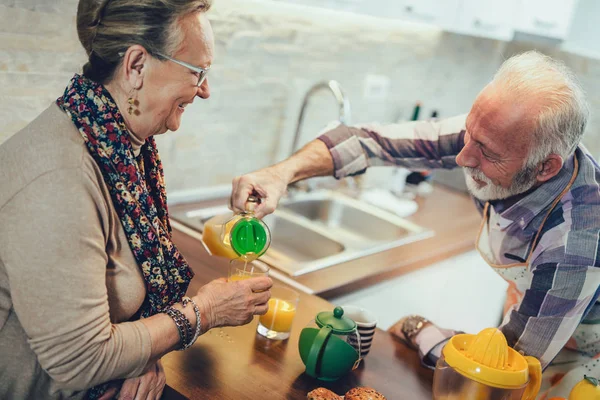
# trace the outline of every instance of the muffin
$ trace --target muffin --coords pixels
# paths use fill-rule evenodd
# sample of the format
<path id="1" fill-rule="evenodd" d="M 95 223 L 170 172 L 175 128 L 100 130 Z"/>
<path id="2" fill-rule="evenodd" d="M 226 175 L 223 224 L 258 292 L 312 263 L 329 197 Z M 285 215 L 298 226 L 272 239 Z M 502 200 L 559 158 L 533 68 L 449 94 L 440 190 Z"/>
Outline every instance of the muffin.
<path id="1" fill-rule="evenodd" d="M 385 396 L 373 389 L 368 387 L 357 387 L 348 391 L 344 396 L 344 400 L 386 400 Z"/>
<path id="2" fill-rule="evenodd" d="M 307 394 L 307 399 L 310 400 L 344 400 L 344 398 L 329 390 L 321 387 L 316 389 L 312 391 Z"/>

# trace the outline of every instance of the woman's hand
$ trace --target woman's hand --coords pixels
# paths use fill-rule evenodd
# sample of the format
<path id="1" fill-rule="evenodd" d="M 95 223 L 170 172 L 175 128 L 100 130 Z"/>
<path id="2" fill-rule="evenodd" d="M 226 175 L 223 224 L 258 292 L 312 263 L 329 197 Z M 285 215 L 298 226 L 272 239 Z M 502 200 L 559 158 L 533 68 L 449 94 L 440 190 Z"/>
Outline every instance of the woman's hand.
<path id="1" fill-rule="evenodd" d="M 204 332 L 211 328 L 223 326 L 237 326 L 249 323 L 255 315 L 264 315 L 268 309 L 268 304 L 271 294 L 269 290 L 272 286 L 272 280 L 267 277 L 258 277 L 240 281 L 228 282 L 223 278 L 215 280 L 200 288 L 194 300 L 205 317 L 208 326 L 203 328 Z"/>
<path id="2" fill-rule="evenodd" d="M 132 400 L 159 400 L 162 395 L 163 390 L 166 383 L 165 373 L 160 360 L 150 366 L 143 375 L 137 377 L 124 380 L 119 392 L 116 387 L 109 388 L 99 400 L 106 400 L 113 399 L 118 391 L 117 399 Z"/>

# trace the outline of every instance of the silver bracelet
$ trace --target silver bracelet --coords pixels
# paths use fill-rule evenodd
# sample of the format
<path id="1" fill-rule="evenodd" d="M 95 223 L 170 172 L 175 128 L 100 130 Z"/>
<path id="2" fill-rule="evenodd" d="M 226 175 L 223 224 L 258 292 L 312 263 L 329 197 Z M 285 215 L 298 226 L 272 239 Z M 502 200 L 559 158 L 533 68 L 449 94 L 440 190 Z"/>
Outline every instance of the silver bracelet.
<path id="1" fill-rule="evenodd" d="M 186 344 L 188 340 L 191 335 L 191 325 L 189 321 L 182 312 L 174 308 L 170 307 L 163 311 L 163 312 L 167 314 L 173 321 L 177 327 L 180 339 L 180 345 L 179 350 L 184 349 Z"/>
<path id="2" fill-rule="evenodd" d="M 196 324 L 196 328 L 192 338 L 183 346 L 183 349 L 187 349 L 193 345 L 199 336 L 201 332 L 201 317 L 199 309 L 197 305 L 191 298 L 187 297 L 183 297 L 182 302 L 184 309 L 190 302 L 192 305 L 197 319 Z M 189 335 L 191 337 L 191 331 Z"/>

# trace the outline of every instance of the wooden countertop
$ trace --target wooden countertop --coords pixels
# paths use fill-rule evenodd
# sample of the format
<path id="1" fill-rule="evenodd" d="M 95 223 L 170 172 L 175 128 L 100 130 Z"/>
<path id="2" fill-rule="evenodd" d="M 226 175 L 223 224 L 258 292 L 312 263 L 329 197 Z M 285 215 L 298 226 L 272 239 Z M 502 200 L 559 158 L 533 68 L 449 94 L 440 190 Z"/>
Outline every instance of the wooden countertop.
<path id="1" fill-rule="evenodd" d="M 375 334 L 371 350 L 359 368 L 336 382 L 322 382 L 303 374 L 304 367 L 298 352 L 298 339 L 300 331 L 320 311 L 331 310 L 333 306 L 326 301 L 313 295 L 300 293 L 300 299 L 290 338 L 284 341 L 271 341 L 255 333 L 257 321 L 242 327 L 215 329 L 199 338 L 195 345 L 183 352 L 173 352 L 162 358 L 168 385 L 162 399 L 209 399 L 250 400 L 305 399 L 307 392 L 319 386 L 326 387 L 342 395 L 351 388 L 357 386 L 370 386 L 383 393 L 390 400 L 403 399 L 418 400 L 431 398 L 432 372 L 420 366 L 417 354 L 395 340 L 386 332 L 379 330 Z M 174 230 L 174 240 L 196 274 L 190 285 L 189 292 L 193 293 L 202 285 L 213 279 L 226 276 L 227 264 L 217 263 L 205 253 L 197 240 Z"/>
<path id="2" fill-rule="evenodd" d="M 332 298 L 423 267 L 474 248 L 475 237 L 480 223 L 480 218 L 471 199 L 468 195 L 435 185 L 433 192 L 427 197 L 417 199 L 419 207 L 417 212 L 406 219 L 435 232 L 433 237 L 376 254 L 347 262 L 293 278 L 297 282 L 313 290 L 315 294 L 325 298 Z M 175 210 L 189 210 L 203 207 L 227 204 L 227 198 L 198 203 L 182 204 L 171 207 Z"/>

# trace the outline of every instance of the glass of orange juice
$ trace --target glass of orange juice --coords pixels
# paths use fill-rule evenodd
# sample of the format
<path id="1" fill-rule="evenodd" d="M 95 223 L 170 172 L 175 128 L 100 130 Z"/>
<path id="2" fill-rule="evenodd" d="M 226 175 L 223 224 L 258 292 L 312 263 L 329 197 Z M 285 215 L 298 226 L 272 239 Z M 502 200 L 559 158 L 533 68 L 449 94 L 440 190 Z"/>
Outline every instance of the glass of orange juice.
<path id="1" fill-rule="evenodd" d="M 269 307 L 268 312 L 264 315 L 260 316 L 257 331 L 260 334 L 270 339 L 283 340 L 289 338 L 293 320 L 296 313 L 296 309 L 299 301 L 299 296 L 298 292 L 288 288 L 280 286 L 275 286 L 270 289 L 272 295 L 268 303 Z"/>
<path id="2" fill-rule="evenodd" d="M 268 276 L 270 269 L 268 265 L 262 262 L 258 261 L 250 261 L 246 259 L 242 258 L 237 258 L 230 261 L 228 277 L 228 281 L 238 281 L 247 279 L 255 277 Z"/>

